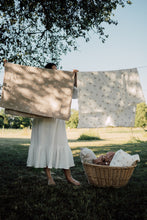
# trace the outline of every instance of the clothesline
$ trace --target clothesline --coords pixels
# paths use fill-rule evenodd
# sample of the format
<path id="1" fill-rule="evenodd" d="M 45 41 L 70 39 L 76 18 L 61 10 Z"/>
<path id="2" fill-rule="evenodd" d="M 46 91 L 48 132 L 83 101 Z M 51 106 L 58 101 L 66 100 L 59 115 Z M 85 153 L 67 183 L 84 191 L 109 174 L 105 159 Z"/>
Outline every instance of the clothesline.
<path id="1" fill-rule="evenodd" d="M 118 70 L 119 72 L 119 70 L 128 69 L 132 69 L 137 68 L 135 69 L 147 68 L 147 65 L 142 66 L 128 67 L 116 68 L 112 69 L 114 68 L 110 69 L 102 69 L 102 70 L 97 68 L 97 70 L 92 70 L 93 72 L 98 71 L 103 71 L 101 72 L 105 71 L 103 72 L 108 71 L 114 71 Z M 90 71 L 86 70 L 79 70 L 79 72 L 91 72 L 91 69 Z M 70 69 L 72 69 L 71 67 Z M 73 67 L 73 69 L 74 69 L 74 68 Z"/>
<path id="2" fill-rule="evenodd" d="M 125 68 L 119 68 L 115 70 L 126 69 L 140 68 L 147 68 L 147 65 L 142 65 L 144 66 L 137 66 L 133 67 L 129 68 L 131 67 Z M 112 70 L 97 70 L 100 71 L 114 71 Z M 76 68 L 70 68 L 72 70 Z M 79 72 L 83 72 L 85 71 L 81 71 Z M 114 67 L 114 69 L 115 69 L 115 68 Z M 87 70 L 86 71 L 87 73 Z"/>
<path id="3" fill-rule="evenodd" d="M 147 64 L 146 66 L 139 66 L 136 68 L 147 68 Z"/>

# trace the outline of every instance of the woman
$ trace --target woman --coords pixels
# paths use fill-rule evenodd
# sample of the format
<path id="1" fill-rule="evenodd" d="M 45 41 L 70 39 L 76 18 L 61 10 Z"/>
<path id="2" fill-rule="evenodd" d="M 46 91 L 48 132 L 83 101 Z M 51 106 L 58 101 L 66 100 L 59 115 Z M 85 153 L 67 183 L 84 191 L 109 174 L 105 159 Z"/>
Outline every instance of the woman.
<path id="1" fill-rule="evenodd" d="M 65 121 L 60 119 L 50 118 L 35 118 L 33 122 L 32 132 L 31 139 L 31 143 L 29 149 L 28 155 L 27 164 L 28 167 L 32 166 L 38 168 L 44 168 L 48 179 L 48 184 L 51 185 L 55 185 L 55 181 L 54 181 L 52 176 L 51 175 L 51 168 L 60 168 L 64 170 L 65 178 L 66 176 L 67 181 L 73 184 L 74 185 L 80 185 L 80 183 L 76 180 L 72 178 L 70 170 L 70 167 L 74 166 L 74 163 L 72 153 L 70 148 L 69 147 L 67 139 L 65 125 Z M 53 63 L 49 63 L 44 67 L 46 68 L 56 70 L 57 68 L 55 64 Z M 75 74 L 75 80 L 76 78 L 77 70 L 72 70 Z M 76 81 L 75 84 L 76 86 Z"/>

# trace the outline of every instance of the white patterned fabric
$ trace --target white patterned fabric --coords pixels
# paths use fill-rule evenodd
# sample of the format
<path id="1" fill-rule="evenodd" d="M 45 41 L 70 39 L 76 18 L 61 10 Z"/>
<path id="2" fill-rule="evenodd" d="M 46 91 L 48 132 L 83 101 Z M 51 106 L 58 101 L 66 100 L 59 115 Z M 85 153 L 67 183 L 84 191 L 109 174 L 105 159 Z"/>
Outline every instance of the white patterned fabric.
<path id="1" fill-rule="evenodd" d="M 65 125 L 65 121 L 63 120 L 52 118 L 35 118 L 33 122 L 32 133 L 31 138 L 31 142 L 28 153 L 27 166 L 29 167 L 42 168 L 46 167 L 51 168 L 55 168 L 70 169 L 68 168 L 74 166 L 74 162 L 72 153 L 70 148 L 68 144 L 66 133 Z"/>
<path id="2" fill-rule="evenodd" d="M 142 90 L 137 69 L 136 68 L 132 69 L 129 69 L 113 71 L 85 72 L 78 72 L 78 94 L 79 116 L 79 121 L 78 128 L 92 128 L 96 127 L 119 126 L 130 127 L 134 126 L 135 121 L 135 117 L 136 105 L 141 102 L 145 102 L 145 99 Z"/>
<path id="3" fill-rule="evenodd" d="M 138 154 L 134 155 L 131 155 L 127 153 L 120 149 L 120 150 L 117 151 L 114 156 L 112 160 L 113 161 L 111 161 L 109 166 L 123 167 L 130 166 L 136 161 L 140 162 L 140 158 Z"/>

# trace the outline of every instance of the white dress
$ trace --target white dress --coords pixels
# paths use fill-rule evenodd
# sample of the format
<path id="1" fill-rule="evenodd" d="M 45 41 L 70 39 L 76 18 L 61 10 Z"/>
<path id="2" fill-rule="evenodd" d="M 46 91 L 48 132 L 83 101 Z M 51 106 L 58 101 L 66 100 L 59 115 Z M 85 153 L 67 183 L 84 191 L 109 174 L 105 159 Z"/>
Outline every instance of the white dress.
<path id="1" fill-rule="evenodd" d="M 70 148 L 68 144 L 66 133 L 65 125 L 65 121 L 60 119 L 50 118 L 36 118 L 33 120 L 33 124 L 31 138 L 31 142 L 28 153 L 27 164 L 28 167 L 42 168 L 46 167 L 51 168 L 57 168 L 68 169 L 73 166 L 74 166 L 74 162 L 72 153 Z"/>

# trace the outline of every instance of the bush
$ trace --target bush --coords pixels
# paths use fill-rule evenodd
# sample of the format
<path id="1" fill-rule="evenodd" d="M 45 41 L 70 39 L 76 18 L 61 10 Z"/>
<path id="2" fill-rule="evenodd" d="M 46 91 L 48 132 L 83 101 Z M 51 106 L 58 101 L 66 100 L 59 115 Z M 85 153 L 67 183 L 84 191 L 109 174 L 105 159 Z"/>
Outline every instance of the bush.
<path id="1" fill-rule="evenodd" d="M 147 105 L 144 103 L 141 103 L 137 104 L 136 112 L 135 121 L 135 127 L 141 127 L 145 128 L 147 125 Z"/>
<path id="2" fill-rule="evenodd" d="M 72 109 L 71 112 L 71 116 L 67 122 L 66 120 L 66 127 L 73 128 L 77 128 L 79 119 L 78 112 L 77 110 Z"/>
<path id="3" fill-rule="evenodd" d="M 87 134 L 84 134 L 80 135 L 81 136 L 77 139 L 80 140 L 100 140 L 100 138 L 95 136 L 85 135 Z"/>
<path id="4" fill-rule="evenodd" d="M 100 140 L 101 138 L 100 139 L 99 135 L 97 131 L 93 131 L 92 130 L 88 131 L 80 135 L 81 136 L 77 139 L 80 140 Z"/>

